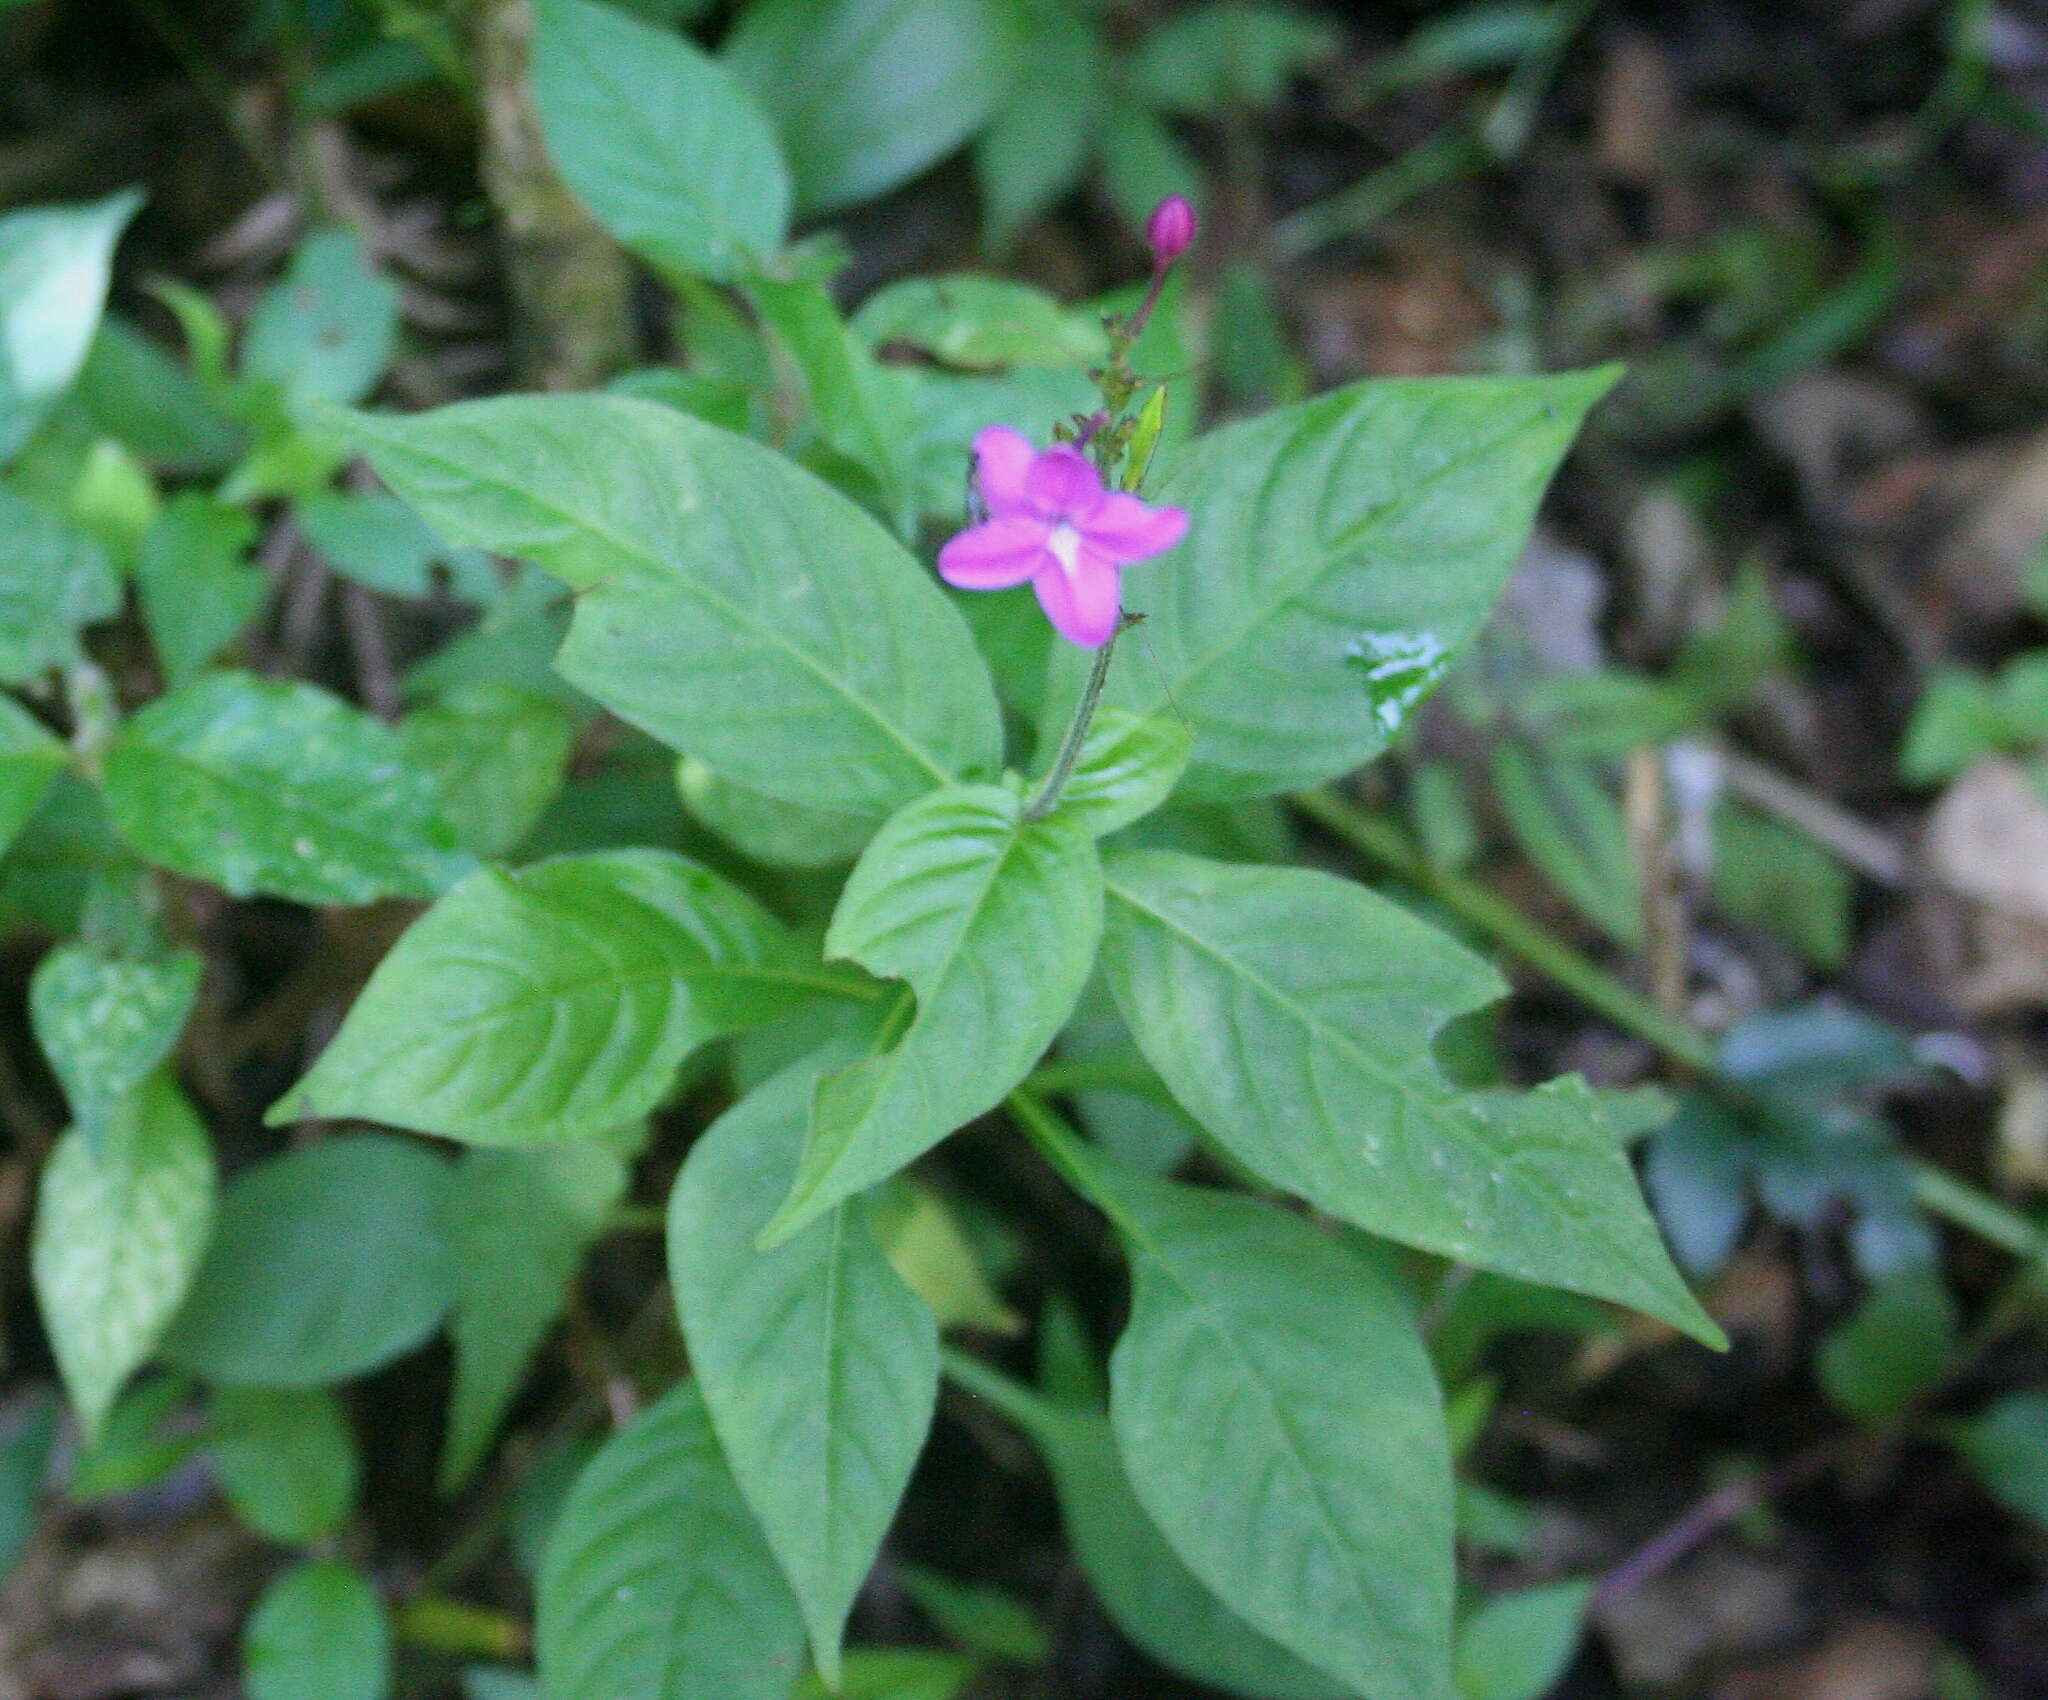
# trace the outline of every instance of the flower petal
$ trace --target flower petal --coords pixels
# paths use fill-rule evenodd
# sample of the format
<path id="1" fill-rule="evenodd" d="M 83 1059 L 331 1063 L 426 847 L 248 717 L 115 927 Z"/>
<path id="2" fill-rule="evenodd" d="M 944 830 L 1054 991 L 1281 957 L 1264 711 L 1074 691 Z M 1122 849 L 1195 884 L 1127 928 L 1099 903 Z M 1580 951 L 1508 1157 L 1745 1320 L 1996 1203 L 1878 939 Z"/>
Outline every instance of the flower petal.
<path id="1" fill-rule="evenodd" d="M 1116 631 L 1120 614 L 1120 581 L 1115 564 L 1085 546 L 1078 554 L 1075 570 L 1070 573 L 1055 566 L 1038 574 L 1032 582 L 1042 608 L 1057 631 L 1068 640 L 1084 648 L 1100 648 Z"/>
<path id="2" fill-rule="evenodd" d="M 1026 473 L 1023 488 L 1026 497 L 1040 513 L 1049 518 L 1071 517 L 1087 508 L 1100 497 L 1102 486 L 1100 473 L 1076 448 L 1066 444 L 1057 444 L 1034 457 Z"/>
<path id="3" fill-rule="evenodd" d="M 1188 525 L 1188 515 L 1180 508 L 1148 505 L 1135 496 L 1119 492 L 1108 494 L 1073 523 L 1089 545 L 1123 566 L 1167 552 L 1182 540 Z"/>
<path id="4" fill-rule="evenodd" d="M 939 575 L 949 584 L 968 590 L 999 590 L 1021 584 L 1044 569 L 1058 570 L 1046 547 L 1049 528 L 1044 520 L 1013 514 L 990 520 L 957 534 L 941 548 L 938 559 Z"/>
<path id="5" fill-rule="evenodd" d="M 1028 439 L 1016 430 L 1003 426 L 990 426 L 979 432 L 972 442 L 977 459 L 977 483 L 983 501 L 992 515 L 1000 516 L 1024 503 L 1026 477 L 1037 453 Z"/>

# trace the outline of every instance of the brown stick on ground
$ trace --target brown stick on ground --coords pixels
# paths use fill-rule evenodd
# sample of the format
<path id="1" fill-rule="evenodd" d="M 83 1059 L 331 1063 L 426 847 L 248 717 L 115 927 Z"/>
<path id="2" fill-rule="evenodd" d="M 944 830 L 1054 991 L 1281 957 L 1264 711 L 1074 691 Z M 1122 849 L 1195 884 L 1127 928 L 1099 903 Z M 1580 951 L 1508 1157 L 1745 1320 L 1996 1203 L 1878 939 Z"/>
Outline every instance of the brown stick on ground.
<path id="1" fill-rule="evenodd" d="M 532 15 L 529 0 L 476 0 L 475 15 L 483 127 L 481 173 L 502 231 L 515 317 L 513 336 L 514 364 L 523 385 L 557 391 L 590 388 L 631 359 L 630 274 L 624 253 L 593 221 L 558 178 L 544 148 L 530 86 Z"/>

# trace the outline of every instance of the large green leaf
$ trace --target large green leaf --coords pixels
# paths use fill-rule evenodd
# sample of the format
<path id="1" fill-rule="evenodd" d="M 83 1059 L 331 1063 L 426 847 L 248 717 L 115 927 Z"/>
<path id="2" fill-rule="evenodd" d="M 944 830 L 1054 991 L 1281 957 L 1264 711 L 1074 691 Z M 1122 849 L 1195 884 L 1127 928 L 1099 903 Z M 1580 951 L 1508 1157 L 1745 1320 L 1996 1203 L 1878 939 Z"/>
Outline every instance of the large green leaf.
<path id="1" fill-rule="evenodd" d="M 475 684 L 456 688 L 408 713 L 399 728 L 401 746 L 414 766 L 433 777 L 442 808 L 465 847 L 480 857 L 498 857 L 515 849 L 561 789 L 575 738 L 575 718 L 562 703 L 506 685 Z"/>
<path id="2" fill-rule="evenodd" d="M 607 1694 L 649 1700 L 786 1700 L 801 1668 L 804 1630 L 800 1612 L 719 1450 L 704 1399 L 688 1381 L 640 1414 L 585 1467 L 550 1536 L 539 1582 L 536 1641 L 542 1693 L 549 1700 L 590 1700 Z"/>
<path id="3" fill-rule="evenodd" d="M 0 684 L 23 685 L 80 658 L 79 633 L 84 627 L 114 616 L 120 608 L 120 585 L 103 549 L 87 534 L 14 491 L 0 487 Z"/>
<path id="4" fill-rule="evenodd" d="M 380 472 L 447 539 L 533 560 L 579 590 L 574 623 L 557 667 L 615 713 L 738 784 L 787 801 L 878 814 L 954 777 L 995 770 L 1002 749 L 996 699 L 964 622 L 921 566 L 858 507 L 768 449 L 649 401 L 597 395 L 469 402 L 404 419 L 355 417 L 349 432 Z"/>
<path id="5" fill-rule="evenodd" d="M 1343 1700 L 1350 1691 L 1255 1630 L 1196 1579 L 1162 1536 L 1131 1490 L 1108 1419 L 1091 1408 L 1039 1396 L 989 1371 L 976 1361 L 955 1355 L 948 1359 L 948 1374 L 1019 1425 L 1039 1451 L 1052 1477 L 1070 1544 L 1110 1618 L 1133 1643 L 1159 1662 L 1206 1685 L 1256 1700 Z"/>
<path id="6" fill-rule="evenodd" d="M 790 1193 L 768 1228 L 769 1239 L 783 1239 L 854 1193 L 889 1176 L 967 1121 L 995 1106 L 1041 1056 L 1073 1008 L 1093 962 L 1102 924 L 1101 866 L 1084 826 L 1058 815 L 1026 824 L 1021 803 L 1008 789 L 984 785 L 934 792 L 893 815 L 862 854 L 840 898 L 825 942 L 828 956 L 853 960 L 877 975 L 906 980 L 916 997 L 916 1015 L 889 1050 L 823 1078 L 815 1096 L 811 1136 Z"/>
<path id="7" fill-rule="evenodd" d="M 134 1090 L 174 1050 L 198 991 L 204 962 L 186 951 L 137 960 L 108 956 L 81 942 L 53 948 L 37 966 L 30 983 L 30 1016 L 37 1040 L 63 1088 L 78 1129 L 96 1145 L 104 1142 L 116 1112 Z"/>
<path id="8" fill-rule="evenodd" d="M 378 1135 L 348 1135 L 296 1150 L 242 1173 L 229 1188 L 209 1250 L 188 1300 L 164 1340 L 164 1355 L 178 1366 L 228 1386 L 311 1387 L 348 1379 L 380 1365 L 419 1344 L 438 1327 L 451 1302 L 454 1272 L 447 1222 L 451 1166 L 446 1160 L 413 1141 Z"/>
<path id="9" fill-rule="evenodd" d="M 461 1486 L 481 1460 L 535 1351 L 564 1308 L 584 1253 L 605 1229 L 610 1212 L 624 1192 L 627 1176 L 624 1158 L 601 1143 L 537 1150 L 469 1150 L 457 1162 L 449 1223 L 455 1255 L 455 1299 L 450 1328 L 456 1363 L 440 1477 L 445 1489 Z"/>
<path id="10" fill-rule="evenodd" d="M 201 1263 L 215 1211 L 216 1175 L 208 1134 L 172 1083 L 159 1076 L 127 1100 L 121 1137 L 97 1146 L 76 1129 L 62 1137 L 42 1173 L 31 1261 L 36 1292 L 50 1342 L 86 1435 L 90 1440 L 128 1376 L 146 1360 L 177 1310 Z"/>
<path id="11" fill-rule="evenodd" d="M 243 1634 L 243 1674 L 249 1700 L 383 1700 L 391 1681 L 390 1630 L 383 1605 L 371 1583 L 359 1570 L 338 1561 L 323 1560 L 298 1565 L 275 1580 L 257 1603 Z"/>
<path id="12" fill-rule="evenodd" d="M 1529 1093 L 1459 1091 L 1443 1076 L 1430 1047 L 1447 1020 L 1498 999 L 1507 989 L 1494 969 L 1412 913 L 1358 886 L 1315 871 L 1230 865 L 1162 851 L 1132 851 L 1113 859 L 1104 960 L 1112 990 L 1134 1037 L 1179 1101 L 1251 1170 L 1336 1215 L 1377 1233 L 1456 1259 L 1630 1304 L 1714 1343 L 1721 1337 L 1669 1261 L 1624 1150 L 1588 1089 L 1573 1076 Z"/>
<path id="13" fill-rule="evenodd" d="M 657 267 L 731 282 L 757 270 L 776 253 L 786 235 L 791 191 L 776 135 L 764 114 L 727 69 L 678 35 L 595 0 L 539 0 L 534 49 L 534 93 L 549 154 L 568 185 L 615 237 Z"/>
<path id="14" fill-rule="evenodd" d="M 1256 1628 L 1371 1700 L 1442 1700 L 1449 1685 L 1453 1575 L 1453 1483 L 1441 1399 L 1405 1293 L 1362 1247 L 1258 1200 L 1175 1185 L 1093 1161 L 1090 1186 L 1110 1210 L 1132 1258 L 1133 1314 L 1112 1359 L 1112 1421 L 1136 1496 L 1190 1569 Z"/>
<path id="15" fill-rule="evenodd" d="M 20 209 L 0 219 L 0 466 L 13 458 L 48 408 L 76 378 L 85 360 L 104 306 L 115 243 L 143 201 L 140 191 L 124 190 L 93 203 Z"/>
<path id="16" fill-rule="evenodd" d="M 144 857 L 172 870 L 217 884 L 234 896 L 272 895 L 311 904 L 355 904 L 389 896 L 430 897 L 456 880 L 471 863 L 440 813 L 428 778 L 406 760 L 393 730 L 315 686 L 233 672 L 208 673 L 153 703 L 125 725 L 105 753 L 107 806 L 124 838 Z"/>
<path id="17" fill-rule="evenodd" d="M 515 872 L 483 868 L 462 881 L 414 924 L 378 967 L 334 1039 L 305 1078 L 269 1112 L 273 1123 L 310 1116 L 362 1118 L 486 1145 L 536 1144 L 589 1138 L 637 1119 L 662 1099 L 683 1056 L 710 1040 L 757 1024 L 836 982 L 825 968 L 805 965 L 790 937 L 753 899 L 710 872 L 666 851 L 624 850 L 552 859 Z"/>
<path id="18" fill-rule="evenodd" d="M 1484 620 L 1522 548 L 1540 496 L 1587 410 L 1615 379 L 1612 369 L 1544 378 L 1368 381 L 1213 432 L 1176 458 L 1157 496 L 1190 512 L 1189 536 L 1175 552 L 1125 575 L 1126 605 L 1147 617 L 1142 641 L 1122 645 L 1111 670 L 1108 701 L 1141 713 L 1174 712 L 1193 726 L 1197 748 L 1184 789 L 1208 798 L 1254 795 L 1318 783 L 1379 755 Z M 1047 722 L 1060 725 L 1088 664 L 1085 654 L 1067 651 Z"/>
<path id="19" fill-rule="evenodd" d="M 0 696 L 0 851 L 5 851 L 38 808 L 56 776 L 66 766 L 68 757 L 64 745 L 12 697 Z"/>
<path id="20" fill-rule="evenodd" d="M 811 215 L 830 211 L 890 190 L 953 150 L 983 124 L 1003 97 L 1018 44 L 1013 11 L 999 0 L 762 0 L 745 11 L 727 44 L 727 61 L 779 127 L 794 176 L 800 210 Z"/>
<path id="21" fill-rule="evenodd" d="M 326 1389 L 221 1388 L 211 1403 L 209 1448 L 223 1491 L 239 1517 L 254 1530 L 282 1544 L 305 1545 L 336 1534 L 354 1503 L 360 1473 L 355 1443 L 339 1401 Z"/>
<path id="22" fill-rule="evenodd" d="M 849 1201 L 768 1252 L 753 1244 L 784 1195 L 802 1156 L 815 1082 L 829 1062 L 823 1052 L 785 1070 L 720 1119 L 693 1147 L 669 1206 L 669 1272 L 690 1357 L 736 1479 L 804 1609 L 817 1662 L 829 1679 L 835 1675 L 845 1619 L 892 1520 L 931 1421 L 938 1379 L 938 1330 L 931 1311 L 902 1281 L 877 1244 L 862 1200 Z"/>

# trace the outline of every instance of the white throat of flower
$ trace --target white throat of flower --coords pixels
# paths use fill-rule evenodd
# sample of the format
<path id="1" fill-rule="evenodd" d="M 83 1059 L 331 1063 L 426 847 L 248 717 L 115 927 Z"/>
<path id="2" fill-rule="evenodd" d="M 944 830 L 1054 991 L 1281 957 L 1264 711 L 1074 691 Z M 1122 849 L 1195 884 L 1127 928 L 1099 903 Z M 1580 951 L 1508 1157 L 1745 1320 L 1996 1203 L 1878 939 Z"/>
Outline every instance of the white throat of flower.
<path id="1" fill-rule="evenodd" d="M 1054 525 L 1047 539 L 1046 546 L 1058 562 L 1065 575 L 1071 580 L 1076 574 L 1081 543 L 1080 534 L 1071 523 L 1061 520 Z"/>

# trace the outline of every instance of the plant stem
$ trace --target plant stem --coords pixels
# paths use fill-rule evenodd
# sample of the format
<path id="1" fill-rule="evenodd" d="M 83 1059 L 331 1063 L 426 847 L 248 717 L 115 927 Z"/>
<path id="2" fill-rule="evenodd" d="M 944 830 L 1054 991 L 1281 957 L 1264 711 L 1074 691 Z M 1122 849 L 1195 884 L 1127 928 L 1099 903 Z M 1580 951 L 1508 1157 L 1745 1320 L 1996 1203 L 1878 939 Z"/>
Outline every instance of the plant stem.
<path id="1" fill-rule="evenodd" d="M 1039 791 L 1027 807 L 1023 818 L 1027 824 L 1044 818 L 1056 806 L 1076 763 L 1105 686 L 1110 660 L 1123 626 L 1122 619 L 1108 639 L 1096 652 L 1081 698 L 1049 772 Z"/>
<path id="2" fill-rule="evenodd" d="M 1293 803 L 1304 814 L 1369 861 L 1420 890 L 1622 1029 L 1648 1044 L 1678 1068 L 1741 1095 L 1746 1089 L 1721 1070 L 1712 1038 L 1672 1016 L 1486 888 L 1428 860 L 1397 825 L 1324 787 L 1294 795 Z M 1916 1202 L 1926 1211 L 2019 1257 L 2048 1260 L 2048 1240 L 2024 1215 L 1933 1164 L 1913 1159 L 1909 1165 Z"/>

